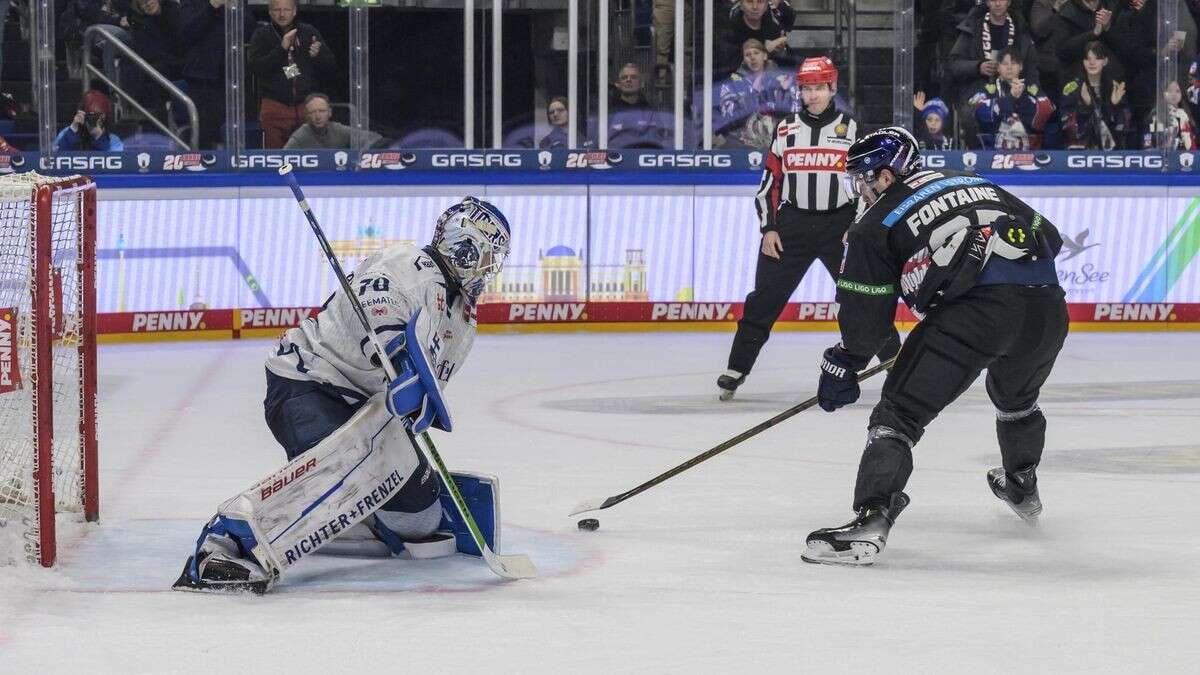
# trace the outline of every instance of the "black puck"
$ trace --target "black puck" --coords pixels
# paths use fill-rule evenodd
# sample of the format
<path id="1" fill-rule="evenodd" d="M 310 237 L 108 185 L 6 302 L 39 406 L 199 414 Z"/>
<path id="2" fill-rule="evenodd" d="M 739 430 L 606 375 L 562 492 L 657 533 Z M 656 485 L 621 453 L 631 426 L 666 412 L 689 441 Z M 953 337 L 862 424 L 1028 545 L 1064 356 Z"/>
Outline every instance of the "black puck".
<path id="1" fill-rule="evenodd" d="M 599 519 L 589 518 L 578 521 L 578 529 L 588 531 L 596 531 L 599 527 Z"/>

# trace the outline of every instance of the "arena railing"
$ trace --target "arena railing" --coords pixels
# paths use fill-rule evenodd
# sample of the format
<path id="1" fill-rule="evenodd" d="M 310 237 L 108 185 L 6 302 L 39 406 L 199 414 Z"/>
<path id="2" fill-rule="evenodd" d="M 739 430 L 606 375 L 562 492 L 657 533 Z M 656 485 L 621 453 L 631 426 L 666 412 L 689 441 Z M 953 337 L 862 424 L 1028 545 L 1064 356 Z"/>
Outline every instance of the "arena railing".
<path id="1" fill-rule="evenodd" d="M 336 8 L 331 1 L 301 3 L 299 17 L 327 31 L 327 48 L 334 50 L 340 71 L 330 93 L 334 109 L 351 113 L 338 119 L 359 132 L 378 131 L 395 150 L 454 147 L 467 149 L 538 148 L 552 129 L 544 115 L 553 95 L 566 94 L 568 112 L 563 149 L 597 151 L 642 146 L 681 151 L 719 148 L 714 118 L 725 84 L 716 61 L 721 23 L 729 20 L 729 4 L 723 0 L 676 0 L 669 22 L 647 16 L 633 0 L 511 0 L 486 4 L 471 0 L 341 0 Z M 869 43 L 866 21 L 879 12 L 876 2 L 866 9 L 864 0 L 824 0 L 831 11 L 832 42 L 822 42 L 816 29 L 802 28 L 793 33 L 792 50 L 794 58 L 822 52 L 836 55 L 849 100 L 861 109 L 872 104 L 862 93 L 874 85 L 868 76 L 887 66 L 871 61 L 882 51 Z M 247 14 L 266 21 L 263 0 L 228 0 L 225 15 L 225 104 L 223 145 L 235 155 L 260 146 L 255 79 L 248 77 L 243 27 Z M 74 96 L 75 92 L 57 92 L 53 51 L 55 28 L 47 0 L 33 1 L 31 89 L 39 120 L 37 144 L 42 154 L 53 154 L 53 137 L 67 120 L 57 119 L 56 96 Z M 872 124 L 894 123 L 909 126 L 913 123 L 914 63 L 917 19 L 914 0 L 897 0 L 892 6 L 890 116 L 874 116 Z M 1180 54 L 1194 54 L 1196 28 L 1176 0 L 1158 1 L 1155 119 L 1166 120 L 1169 112 L 1162 93 L 1168 82 L 1178 81 Z M 627 62 L 637 68 L 654 112 L 647 133 L 629 140 L 628 125 L 610 104 L 610 91 Z M 431 26 L 441 50 L 423 54 L 395 49 L 395 41 L 420 40 L 402 27 L 423 22 Z M 1169 134 L 1156 134 L 1151 145 L 1161 153 L 1174 149 Z M 1166 48 L 1179 31 L 1187 37 L 1182 50 Z M 400 53 L 406 59 L 397 65 L 371 56 Z M 672 32 L 669 48 L 653 41 Z M 193 107 L 185 105 L 195 131 Z M 85 69 L 86 76 L 97 75 L 93 66 Z"/>

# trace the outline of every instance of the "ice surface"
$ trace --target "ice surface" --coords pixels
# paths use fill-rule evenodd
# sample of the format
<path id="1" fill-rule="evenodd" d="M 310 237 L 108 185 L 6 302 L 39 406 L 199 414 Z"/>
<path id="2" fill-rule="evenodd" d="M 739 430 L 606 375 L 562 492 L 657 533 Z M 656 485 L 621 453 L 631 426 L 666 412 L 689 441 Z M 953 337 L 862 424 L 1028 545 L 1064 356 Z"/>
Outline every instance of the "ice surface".
<path id="1" fill-rule="evenodd" d="M 315 558 L 300 566 L 268 597 L 217 597 L 169 591 L 201 526 L 219 502 L 276 468 L 284 458 L 262 420 L 264 341 L 108 346 L 101 348 L 101 524 L 68 526 L 55 570 L 0 568 L 0 673 L 447 672 L 822 672 L 831 667 L 863 672 L 1193 672 L 1200 655 L 1200 441 L 1200 363 L 1193 334 L 1073 334 L 1042 399 L 1051 426 L 1040 482 L 1046 509 L 1040 529 L 1029 529 L 989 493 L 983 475 L 998 462 L 991 410 L 980 384 L 934 423 L 916 451 L 910 505 L 896 527 L 882 561 L 872 569 L 804 565 L 798 559 L 808 530 L 844 523 L 869 409 L 881 380 L 866 382 L 862 403 L 832 415 L 813 409 L 600 515 L 599 532 L 579 532 L 566 514 L 578 501 L 621 492 L 812 395 L 819 352 L 834 339 L 830 334 L 781 333 L 771 339 L 756 370 L 733 403 L 717 403 L 713 381 L 725 364 L 729 334 L 483 336 L 448 392 L 456 432 L 437 438 L 449 466 L 500 476 L 505 551 L 529 553 L 543 574 L 537 580 L 503 583 L 472 558 L 426 561 Z"/>

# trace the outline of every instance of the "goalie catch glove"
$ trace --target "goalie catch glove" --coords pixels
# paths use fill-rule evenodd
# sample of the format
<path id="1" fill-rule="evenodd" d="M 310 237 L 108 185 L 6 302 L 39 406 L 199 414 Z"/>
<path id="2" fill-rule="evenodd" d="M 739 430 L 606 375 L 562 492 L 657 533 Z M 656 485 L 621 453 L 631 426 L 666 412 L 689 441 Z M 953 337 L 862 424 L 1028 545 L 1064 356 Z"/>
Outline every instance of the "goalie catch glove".
<path id="1" fill-rule="evenodd" d="M 430 363 L 430 359 L 417 335 L 417 325 L 421 310 L 417 310 L 407 323 L 404 334 L 394 337 L 386 347 L 387 354 L 396 367 L 397 377 L 389 383 L 386 398 L 387 409 L 394 415 L 403 419 L 415 435 L 421 434 L 432 426 L 447 432 L 452 431 L 452 422 Z"/>

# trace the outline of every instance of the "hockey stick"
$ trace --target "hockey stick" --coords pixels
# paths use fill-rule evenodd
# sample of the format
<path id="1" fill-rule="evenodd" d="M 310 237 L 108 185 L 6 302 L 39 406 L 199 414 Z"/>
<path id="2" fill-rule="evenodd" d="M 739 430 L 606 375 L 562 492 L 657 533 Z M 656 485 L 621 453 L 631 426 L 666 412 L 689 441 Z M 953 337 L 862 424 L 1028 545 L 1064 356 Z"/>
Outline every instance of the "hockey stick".
<path id="1" fill-rule="evenodd" d="M 579 503 L 569 515 L 574 516 L 590 511 L 607 509 L 659 484 L 707 460 L 817 404 L 819 398 L 814 396 L 741 433 L 653 478 L 625 492 L 603 499 L 586 500 Z M 895 357 L 859 373 L 858 380 L 862 381 L 892 366 L 896 359 Z"/>
<path id="2" fill-rule="evenodd" d="M 487 544 L 459 489 L 455 483 L 427 433 L 422 433 L 424 445 L 417 443 L 413 436 L 413 447 L 424 455 L 450 493 L 460 515 L 489 568 L 499 576 L 510 579 L 532 578 L 538 574 L 531 560 L 526 555 L 497 555 Z M 285 164 L 279 168 L 279 173 L 286 181 L 312 229 L 327 259 L 338 279 L 342 291 L 348 300 L 377 355 L 389 381 L 396 379 L 397 374 L 378 337 L 371 328 L 364 309 L 354 300 L 355 296 L 352 288 L 320 225 L 311 210 L 289 164 Z"/>

